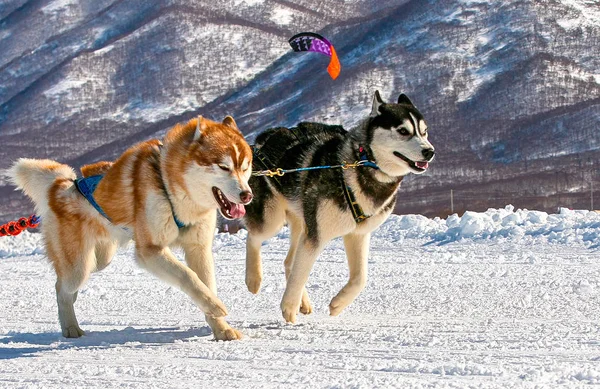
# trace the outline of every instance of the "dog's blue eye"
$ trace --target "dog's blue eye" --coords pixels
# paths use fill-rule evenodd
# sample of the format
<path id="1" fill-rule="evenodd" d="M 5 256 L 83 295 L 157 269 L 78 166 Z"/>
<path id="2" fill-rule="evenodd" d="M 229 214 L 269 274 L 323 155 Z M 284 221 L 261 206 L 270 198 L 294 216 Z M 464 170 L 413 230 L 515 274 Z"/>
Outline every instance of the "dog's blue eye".
<path id="1" fill-rule="evenodd" d="M 230 171 L 229 167 L 228 167 L 224 165 L 218 165 L 220 169 L 226 171 Z"/>
<path id="2" fill-rule="evenodd" d="M 399 134 L 403 136 L 405 136 L 409 135 L 408 129 L 407 131 L 405 128 L 402 128 L 398 130 Z"/>

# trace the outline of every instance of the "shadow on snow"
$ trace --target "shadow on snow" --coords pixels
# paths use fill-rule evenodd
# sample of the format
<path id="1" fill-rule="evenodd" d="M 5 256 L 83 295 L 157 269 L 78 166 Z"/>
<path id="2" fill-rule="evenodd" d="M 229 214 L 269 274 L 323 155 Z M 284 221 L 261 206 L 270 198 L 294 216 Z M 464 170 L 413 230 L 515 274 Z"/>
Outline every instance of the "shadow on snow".
<path id="1" fill-rule="evenodd" d="M 212 332 L 209 326 L 182 330 L 177 327 L 149 328 L 136 328 L 128 327 L 121 330 L 99 331 L 90 331 L 80 338 L 72 339 L 64 338 L 61 333 L 9 333 L 0 340 L 0 345 L 13 345 L 17 347 L 0 347 L 0 360 L 34 356 L 38 353 L 80 348 L 101 349 L 107 349 L 115 346 L 128 344 L 132 347 L 137 347 L 141 344 L 147 345 L 173 343 L 180 341 L 189 341 L 195 338 L 211 336 Z"/>

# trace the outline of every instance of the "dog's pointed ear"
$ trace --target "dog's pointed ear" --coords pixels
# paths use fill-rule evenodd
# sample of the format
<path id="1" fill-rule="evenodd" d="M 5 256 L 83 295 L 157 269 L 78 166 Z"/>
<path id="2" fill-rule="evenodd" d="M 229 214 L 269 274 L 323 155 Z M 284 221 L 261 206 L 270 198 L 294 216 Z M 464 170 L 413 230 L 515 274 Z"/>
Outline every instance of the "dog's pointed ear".
<path id="1" fill-rule="evenodd" d="M 398 104 L 403 104 L 415 107 L 411 100 L 405 94 L 401 94 L 398 99 Z"/>
<path id="2" fill-rule="evenodd" d="M 200 114 L 197 119 L 196 129 L 195 130 L 194 134 L 193 141 L 197 141 L 199 140 L 201 136 L 203 131 L 206 129 L 206 125 L 205 120 Z"/>
<path id="3" fill-rule="evenodd" d="M 373 117 L 377 116 L 381 114 L 380 109 L 380 107 L 383 103 L 383 101 L 378 90 L 376 90 L 373 97 L 372 110 L 370 116 Z"/>
<path id="4" fill-rule="evenodd" d="M 238 128 L 236 123 L 232 116 L 227 115 L 223 120 L 222 124 L 223 124 L 238 131 L 239 131 L 239 128 Z"/>

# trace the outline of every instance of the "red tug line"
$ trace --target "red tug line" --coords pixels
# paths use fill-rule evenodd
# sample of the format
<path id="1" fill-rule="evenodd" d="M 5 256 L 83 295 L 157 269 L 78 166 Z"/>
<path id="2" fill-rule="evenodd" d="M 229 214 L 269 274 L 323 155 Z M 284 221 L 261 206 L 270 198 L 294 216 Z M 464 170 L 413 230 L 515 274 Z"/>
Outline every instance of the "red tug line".
<path id="1" fill-rule="evenodd" d="M 23 231 L 29 228 L 37 228 L 40 222 L 41 217 L 36 215 L 32 215 L 27 218 L 23 217 L 15 221 L 11 221 L 4 224 L 0 227 L 0 237 L 9 236 L 14 236 L 18 235 Z"/>

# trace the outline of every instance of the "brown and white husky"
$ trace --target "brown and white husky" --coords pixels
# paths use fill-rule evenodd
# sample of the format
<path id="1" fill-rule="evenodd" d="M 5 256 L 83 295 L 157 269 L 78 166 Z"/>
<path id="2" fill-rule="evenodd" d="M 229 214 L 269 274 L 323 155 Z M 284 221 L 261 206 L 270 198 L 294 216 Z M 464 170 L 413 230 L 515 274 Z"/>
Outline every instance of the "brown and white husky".
<path id="1" fill-rule="evenodd" d="M 133 146 L 114 162 L 101 162 L 81 168 L 84 177 L 95 176 L 97 186 L 85 197 L 72 167 L 51 160 L 19 159 L 9 172 L 12 182 L 33 200 L 42 219 L 42 231 L 48 256 L 57 274 L 56 291 L 60 324 L 64 337 L 80 337 L 83 333 L 78 324 L 73 307 L 78 292 L 93 271 L 100 271 L 109 264 L 118 246 L 135 239 L 135 259 L 143 267 L 161 279 L 176 286 L 189 295 L 206 315 L 206 319 L 218 340 L 232 340 L 241 338 L 241 333 L 230 326 L 223 318 L 228 312 L 217 296 L 212 251 L 217 209 L 227 218 L 241 218 L 245 213 L 244 205 L 252 201 L 252 193 L 248 183 L 251 174 L 252 152 L 233 119 L 228 116 L 220 124 L 200 117 L 182 125 L 176 125 L 166 135 L 163 142 L 151 140 Z M 170 250 L 170 246 L 182 246 L 188 267 L 178 261 Z M 99 207 L 91 205 L 95 201 Z"/>

